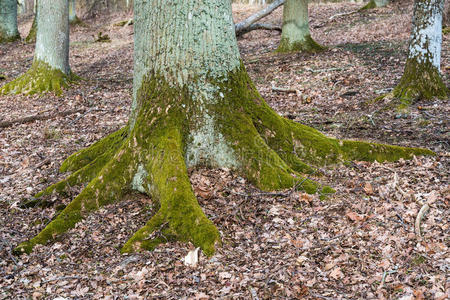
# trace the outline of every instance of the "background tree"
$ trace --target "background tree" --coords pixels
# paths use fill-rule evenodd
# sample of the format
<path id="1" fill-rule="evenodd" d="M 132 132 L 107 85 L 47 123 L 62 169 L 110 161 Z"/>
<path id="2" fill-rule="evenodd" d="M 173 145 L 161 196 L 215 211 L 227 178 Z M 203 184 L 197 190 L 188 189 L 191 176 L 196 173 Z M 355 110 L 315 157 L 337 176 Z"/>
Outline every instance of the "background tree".
<path id="1" fill-rule="evenodd" d="M 308 11 L 308 0 L 286 0 L 283 9 L 283 23 L 281 40 L 277 51 L 280 52 L 305 51 L 312 52 L 324 50 L 324 47 L 315 42 L 310 35 Z"/>
<path id="2" fill-rule="evenodd" d="M 281 117 L 268 106 L 259 94 L 248 75 L 240 59 L 232 18 L 230 1 L 174 0 L 168 4 L 166 0 L 135 1 L 135 22 L 134 81 L 132 111 L 127 126 L 69 157 L 62 165 L 61 172 L 72 171 L 71 175 L 36 195 L 38 197 L 63 191 L 68 187 L 83 183 L 89 183 L 70 204 L 35 237 L 17 247 L 16 252 L 30 252 L 35 244 L 44 244 L 71 228 L 90 212 L 104 205 L 121 200 L 127 192 L 138 191 L 149 195 L 157 203 L 158 211 L 121 249 L 125 252 L 153 249 L 159 243 L 171 240 L 189 241 L 209 255 L 213 253 L 220 236 L 216 227 L 203 213 L 192 190 L 186 169 L 200 166 L 230 168 L 263 190 L 283 189 L 297 185 L 308 192 L 333 192 L 329 187 L 322 188 L 315 182 L 301 178 L 301 173 L 312 173 L 316 166 L 322 166 L 346 160 L 392 161 L 402 157 L 409 158 L 414 154 L 433 154 L 425 149 L 400 147 L 328 138 L 316 130 Z"/>
<path id="3" fill-rule="evenodd" d="M 0 43 L 14 41 L 20 39 L 20 36 L 17 25 L 17 0 L 0 0 Z"/>
<path id="4" fill-rule="evenodd" d="M 390 0 L 370 0 L 369 3 L 362 7 L 360 10 L 371 9 L 380 7 L 384 7 L 384 6 L 388 5 L 389 1 Z"/>
<path id="5" fill-rule="evenodd" d="M 76 13 L 76 0 L 69 0 L 69 23 L 72 25 L 80 24 L 81 22 L 81 21 L 78 17 Z"/>
<path id="6" fill-rule="evenodd" d="M 30 69 L 23 75 L 2 87 L 0 93 L 38 93 L 52 91 L 57 93 L 61 93 L 61 88 L 67 85 L 73 78 L 69 65 L 69 33 L 68 10 L 68 0 L 39 0 L 38 3 L 37 33 L 34 60 Z"/>
<path id="7" fill-rule="evenodd" d="M 403 75 L 393 92 L 394 97 L 402 99 L 402 106 L 407 105 L 417 99 L 430 99 L 435 96 L 441 98 L 445 98 L 448 92 L 440 73 L 440 64 L 442 37 L 442 21 L 444 4 L 444 0 L 415 0 L 414 5 L 413 24 L 407 59 Z"/>
<path id="8" fill-rule="evenodd" d="M 36 4 L 35 13 L 33 20 L 32 25 L 26 38 L 25 39 L 26 42 L 29 43 L 35 43 L 36 41 L 37 26 L 38 10 L 38 4 L 37 6 L 38 0 L 36 0 Z"/>

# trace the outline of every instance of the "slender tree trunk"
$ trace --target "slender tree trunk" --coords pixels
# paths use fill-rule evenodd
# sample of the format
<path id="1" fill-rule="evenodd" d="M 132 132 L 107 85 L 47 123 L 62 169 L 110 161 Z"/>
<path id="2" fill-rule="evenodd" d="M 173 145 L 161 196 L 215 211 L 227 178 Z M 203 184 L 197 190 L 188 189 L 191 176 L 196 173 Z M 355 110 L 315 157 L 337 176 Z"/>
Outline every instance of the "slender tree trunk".
<path id="1" fill-rule="evenodd" d="M 282 34 L 280 44 L 277 50 L 279 52 L 305 51 L 312 52 L 320 51 L 325 48 L 316 43 L 311 37 L 309 28 L 308 5 L 308 0 L 286 0 L 284 5 L 283 14 L 283 21 Z"/>
<path id="2" fill-rule="evenodd" d="M 36 195 L 40 197 L 64 190 L 68 187 L 89 182 L 80 194 L 50 223 L 34 238 L 21 244 L 15 249 L 15 253 L 30 252 L 35 244 L 44 244 L 71 228 L 90 212 L 104 205 L 118 201 L 129 191 L 138 191 L 151 196 L 159 210 L 150 220 L 126 242 L 121 251 L 128 252 L 152 249 L 162 242 L 173 240 L 191 242 L 209 255 L 213 254 L 220 235 L 215 226 L 203 213 L 190 186 L 187 169 L 203 166 L 228 168 L 241 175 L 263 190 L 270 190 L 291 187 L 300 182 L 299 186 L 308 192 L 331 193 L 332 189 L 328 187 L 320 189 L 318 183 L 302 178 L 301 173 L 312 173 L 315 167 L 352 159 L 377 161 L 394 160 L 402 157 L 409 158 L 414 154 L 433 154 L 428 150 L 333 139 L 326 137 L 316 130 L 280 117 L 264 101 L 255 88 L 240 59 L 231 12 L 231 1 L 179 0 L 150 0 L 135 1 L 135 25 L 134 78 L 132 111 L 128 125 L 91 146 L 72 155 L 62 164 L 61 171 L 73 171 L 71 175 Z"/>
<path id="3" fill-rule="evenodd" d="M 34 12 L 35 12 L 33 20 L 32 25 L 26 38 L 25 39 L 26 42 L 29 43 L 35 43 L 36 41 L 37 25 L 38 13 L 37 0 L 35 0 Z"/>
<path id="4" fill-rule="evenodd" d="M 397 86 L 394 90 L 394 96 L 403 100 L 402 104 L 407 105 L 417 99 L 430 99 L 435 96 L 441 98 L 446 98 L 448 90 L 442 80 L 440 73 L 440 63 L 442 39 L 442 20 L 444 0 L 416 0 L 414 4 L 414 10 L 412 31 L 407 60 L 402 78 Z"/>
<path id="5" fill-rule="evenodd" d="M 368 4 L 367 4 L 359 10 L 362 10 L 371 9 L 375 8 L 387 6 L 389 4 L 389 0 L 370 0 Z"/>
<path id="6" fill-rule="evenodd" d="M 80 24 L 81 22 L 81 21 L 78 17 L 76 13 L 76 0 L 69 0 L 69 23 L 72 25 Z"/>
<path id="7" fill-rule="evenodd" d="M 68 10 L 68 0 L 38 0 L 37 29 L 35 53 L 33 64 L 29 71 L 20 77 L 1 88 L 0 93 L 27 93 L 29 94 L 53 91 L 57 93 L 61 93 L 61 87 L 67 86 L 71 79 L 72 75 L 69 65 L 69 33 Z"/>
<path id="8" fill-rule="evenodd" d="M 20 37 L 17 25 L 17 0 L 0 0 L 0 43 L 11 42 L 20 39 Z"/>

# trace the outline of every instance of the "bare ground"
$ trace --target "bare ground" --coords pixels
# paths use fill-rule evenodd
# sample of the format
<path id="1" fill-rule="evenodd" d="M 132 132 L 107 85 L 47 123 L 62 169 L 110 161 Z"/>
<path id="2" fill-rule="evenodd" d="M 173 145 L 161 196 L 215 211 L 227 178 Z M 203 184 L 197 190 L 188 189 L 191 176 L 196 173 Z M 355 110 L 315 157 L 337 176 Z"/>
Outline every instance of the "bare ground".
<path id="1" fill-rule="evenodd" d="M 85 21 L 90 27 L 75 27 L 71 33 L 71 68 L 85 80 L 58 97 L 52 95 L 36 96 L 0 96 L 0 123 L 36 114 L 49 115 L 68 110 L 82 110 L 74 114 L 0 128 L 0 299 L 53 299 L 57 296 L 72 299 L 332 299 L 446 299 L 450 292 L 448 277 L 450 269 L 449 248 L 449 162 L 448 99 L 416 103 L 406 115 L 383 109 L 384 103 L 369 105 L 368 101 L 394 87 L 402 74 L 410 28 L 412 6 L 404 0 L 381 9 L 329 19 L 334 15 L 358 9 L 358 4 L 313 4 L 310 8 L 312 36 L 330 50 L 317 54 L 274 55 L 280 36 L 274 32 L 251 32 L 238 41 L 246 67 L 262 95 L 280 114 L 318 129 L 332 136 L 431 148 L 438 156 L 384 164 L 352 162 L 324 170 L 324 176 L 313 179 L 333 186 L 338 192 L 324 201 L 305 193 L 262 194 L 243 180 L 224 170 L 192 170 L 191 180 L 201 205 L 222 233 L 223 245 L 211 259 L 202 256 L 196 268 L 184 266 L 183 259 L 192 246 L 178 243 L 168 243 L 151 252 L 122 256 L 117 249 L 154 213 L 151 200 L 141 195 L 130 195 L 128 199 L 95 212 L 50 246 L 37 246 L 30 256 L 12 257 L 11 249 L 20 242 L 35 235 L 55 214 L 58 208 L 76 195 L 77 189 L 65 197 L 52 197 L 53 206 L 22 209 L 19 204 L 61 177 L 57 169 L 65 157 L 126 124 L 131 99 L 133 47 L 132 27 L 123 28 L 112 25 L 128 16 L 116 15 Z M 0 46 L 0 73 L 6 76 L 5 83 L 26 71 L 31 66 L 34 46 L 18 42 Z M 450 35 L 443 40 L 442 70 L 449 86 L 450 70 Z M 421 206 L 427 202 L 431 208 L 422 221 L 422 238 L 415 234 L 414 222 Z M 240 20 L 257 8 L 236 5 L 234 9 L 236 19 Z M 94 43 L 94 37 L 100 31 L 109 35 L 112 43 Z M 264 22 L 280 24 L 282 9 L 278 10 Z M 30 19 L 19 22 L 23 37 L 32 23 Z M 280 93 L 272 91 L 272 86 L 293 89 L 296 93 Z"/>

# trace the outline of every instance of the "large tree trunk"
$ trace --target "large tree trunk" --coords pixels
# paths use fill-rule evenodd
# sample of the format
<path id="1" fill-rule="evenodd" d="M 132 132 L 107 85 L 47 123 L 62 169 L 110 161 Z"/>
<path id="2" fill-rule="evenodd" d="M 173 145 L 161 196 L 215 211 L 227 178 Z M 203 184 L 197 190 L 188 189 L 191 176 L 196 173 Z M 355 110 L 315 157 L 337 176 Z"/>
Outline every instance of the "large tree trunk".
<path id="1" fill-rule="evenodd" d="M 180 0 L 168 2 L 164 0 L 135 1 L 135 43 L 134 82 L 132 111 L 128 126 L 106 137 L 93 145 L 70 156 L 62 165 L 61 171 L 73 171 L 71 175 L 36 195 L 40 197 L 64 190 L 68 187 L 89 182 L 82 192 L 50 223 L 35 237 L 17 247 L 16 252 L 30 252 L 35 244 L 44 244 L 72 227 L 92 210 L 122 199 L 125 193 L 136 191 L 149 195 L 157 203 L 158 211 L 121 249 L 125 252 L 152 249 L 161 242 L 172 240 L 190 241 L 209 255 L 213 253 L 220 236 L 216 227 L 203 213 L 190 186 L 187 169 L 201 166 L 230 168 L 264 191 L 291 187 L 301 181 L 301 188 L 312 194 L 319 189 L 318 183 L 301 178 L 301 173 L 312 173 L 315 167 L 347 160 L 393 160 L 403 157 L 408 158 L 415 154 L 433 154 L 427 150 L 341 140 L 326 137 L 316 130 L 280 117 L 265 103 L 254 86 L 240 60 L 229 1 Z M 331 192 L 332 188 L 326 187 L 321 192 Z"/>
<path id="2" fill-rule="evenodd" d="M 33 20 L 32 25 L 26 38 L 25 39 L 26 42 L 29 43 L 34 43 L 36 42 L 37 24 L 38 12 L 36 7 L 36 11 Z"/>
<path id="3" fill-rule="evenodd" d="M 311 38 L 309 27 L 308 6 L 308 0 L 286 0 L 284 5 L 283 14 L 283 23 L 281 40 L 277 51 L 280 52 L 304 51 L 313 52 L 325 49 Z"/>
<path id="4" fill-rule="evenodd" d="M 20 37 L 17 25 L 17 0 L 0 0 L 0 43 L 9 42 L 14 41 L 20 39 Z"/>
<path id="5" fill-rule="evenodd" d="M 444 0 L 416 0 L 414 6 L 414 10 L 412 32 L 407 59 L 403 75 L 399 83 L 393 91 L 395 97 L 402 99 L 402 105 L 408 105 L 413 101 L 419 99 L 430 99 L 435 96 L 444 99 L 447 95 L 447 89 L 441 78 L 440 71 L 440 62 L 442 38 L 442 19 L 444 4 Z"/>
<path id="6" fill-rule="evenodd" d="M 66 86 L 71 79 L 72 75 L 69 65 L 69 33 L 68 10 L 68 0 L 39 0 L 38 4 L 36 45 L 34 59 L 33 63 L 29 71 L 20 77 L 1 88 L 0 93 L 27 93 L 29 94 L 53 91 L 57 93 L 61 93 L 61 87 Z"/>

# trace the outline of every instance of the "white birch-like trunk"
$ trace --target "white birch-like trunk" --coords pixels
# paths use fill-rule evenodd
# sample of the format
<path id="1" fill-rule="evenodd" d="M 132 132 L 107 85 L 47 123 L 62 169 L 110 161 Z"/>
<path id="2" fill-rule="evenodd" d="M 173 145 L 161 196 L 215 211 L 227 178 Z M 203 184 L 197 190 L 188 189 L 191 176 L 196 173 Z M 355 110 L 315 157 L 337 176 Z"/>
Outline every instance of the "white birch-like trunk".
<path id="1" fill-rule="evenodd" d="M 0 0 L 0 42 L 7 42 L 16 40 L 20 38 L 17 25 L 17 0 Z"/>
<path id="2" fill-rule="evenodd" d="M 69 21 L 68 16 L 69 8 L 67 0 L 38 0 L 37 30 L 35 56 L 35 62 L 43 62 L 53 69 L 62 71 L 66 75 L 70 75 L 69 58 Z"/>
<path id="3" fill-rule="evenodd" d="M 409 105 L 411 100 L 420 99 L 430 99 L 435 96 L 444 99 L 447 95 L 447 89 L 440 74 L 440 65 L 442 38 L 442 23 L 444 4 L 444 0 L 416 0 L 414 4 L 414 10 L 412 32 L 409 46 L 408 55 L 403 75 L 400 82 L 394 90 L 394 94 L 397 98 L 404 99 L 403 103 Z"/>
<path id="4" fill-rule="evenodd" d="M 180 88 L 187 87 L 195 110 L 191 115 L 192 126 L 189 130 L 190 136 L 186 151 L 187 162 L 189 166 L 199 164 L 230 167 L 235 165 L 231 150 L 217 129 L 215 117 L 208 107 L 220 101 L 221 94 L 217 85 L 211 82 L 226 81 L 229 73 L 236 70 L 240 67 L 240 56 L 237 46 L 234 27 L 232 20 L 230 1 L 206 1 L 194 0 L 190 1 L 180 0 L 167 2 L 166 0 L 154 0 L 149 3 L 144 1 L 135 1 L 135 20 L 134 85 L 134 90 L 131 125 L 139 109 L 137 102 L 137 93 L 141 88 L 144 78 L 148 78 L 155 74 L 162 76 L 171 86 Z"/>
<path id="5" fill-rule="evenodd" d="M 412 33 L 409 48 L 408 58 L 415 60 L 420 64 L 427 64 L 429 63 L 438 70 L 440 70 L 441 47 L 442 43 L 442 20 L 443 16 L 444 0 L 415 0 Z"/>

